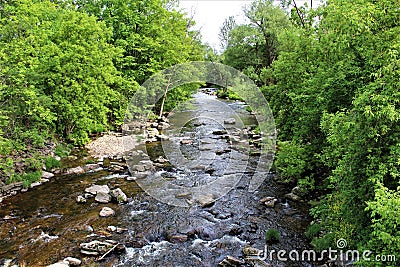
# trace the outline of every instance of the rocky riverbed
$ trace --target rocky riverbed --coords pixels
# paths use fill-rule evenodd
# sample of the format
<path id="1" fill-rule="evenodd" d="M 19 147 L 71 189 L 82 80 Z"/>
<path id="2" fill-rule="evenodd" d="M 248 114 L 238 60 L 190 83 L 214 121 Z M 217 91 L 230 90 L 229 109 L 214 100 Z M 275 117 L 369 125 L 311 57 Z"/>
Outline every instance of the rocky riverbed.
<path id="1" fill-rule="evenodd" d="M 265 173 L 265 180 L 254 193 L 247 190 L 259 158 L 257 141 L 261 137 L 249 126 L 255 122 L 245 109 L 245 103 L 226 102 L 244 124 L 240 131 L 235 133 L 236 121 L 232 120 L 232 114 L 220 114 L 209 101 L 210 97 L 203 94 L 197 94 L 191 106 L 176 116 L 147 124 L 144 139 L 130 136 L 131 152 L 141 158 L 133 166 L 128 159 L 129 169 L 122 157 L 124 145 L 123 137 L 117 135 L 100 137 L 97 142 L 87 146 L 92 155 L 84 150 L 74 152 L 72 156 L 64 162 L 65 169 L 42 186 L 31 188 L 26 192 L 4 199 L 0 206 L 0 265 L 13 266 L 179 266 L 313 266 L 311 261 L 278 261 L 276 257 L 260 260 L 255 256 L 263 254 L 267 244 L 267 250 L 301 250 L 310 249 L 304 231 L 311 221 L 307 214 L 308 206 L 294 197 L 297 191 L 277 184 L 273 174 Z M 177 206 L 170 205 L 156 199 L 163 199 L 168 188 L 152 187 L 144 192 L 138 184 L 143 184 L 150 177 L 161 177 L 170 184 L 188 188 L 209 185 L 225 174 L 241 176 L 237 183 L 231 184 L 231 191 L 219 196 L 211 189 L 203 194 L 182 191 L 172 197 L 189 205 Z M 276 230 L 280 236 L 277 242 L 268 243 L 265 234 L 270 228 Z M 180 160 L 190 160 L 202 159 L 203 164 L 188 165 L 184 168 L 179 167 Z M 238 167 L 236 159 L 240 158 L 246 154 L 246 168 Z M 241 142 L 244 130 L 251 140 L 248 146 Z M 207 112 L 210 120 L 194 119 Z M 168 144 L 175 149 L 166 154 Z M 212 120 L 213 116 L 219 116 L 217 120 Z M 223 129 L 231 127 L 231 131 Z"/>

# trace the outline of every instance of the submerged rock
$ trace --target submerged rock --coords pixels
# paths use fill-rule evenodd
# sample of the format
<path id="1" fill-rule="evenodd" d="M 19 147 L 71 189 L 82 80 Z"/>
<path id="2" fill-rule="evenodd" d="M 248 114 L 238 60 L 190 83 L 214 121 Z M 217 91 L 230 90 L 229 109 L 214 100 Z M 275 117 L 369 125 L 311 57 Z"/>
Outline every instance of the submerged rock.
<path id="1" fill-rule="evenodd" d="M 95 240 L 88 243 L 81 243 L 80 246 L 80 250 L 82 254 L 93 256 L 103 255 L 111 250 L 118 251 L 122 251 L 126 248 L 123 245 L 118 243 L 117 241 L 111 240 L 101 241 Z"/>
<path id="2" fill-rule="evenodd" d="M 103 207 L 99 213 L 99 216 L 102 217 L 108 217 L 113 216 L 115 215 L 115 211 L 112 209 L 108 207 Z"/>

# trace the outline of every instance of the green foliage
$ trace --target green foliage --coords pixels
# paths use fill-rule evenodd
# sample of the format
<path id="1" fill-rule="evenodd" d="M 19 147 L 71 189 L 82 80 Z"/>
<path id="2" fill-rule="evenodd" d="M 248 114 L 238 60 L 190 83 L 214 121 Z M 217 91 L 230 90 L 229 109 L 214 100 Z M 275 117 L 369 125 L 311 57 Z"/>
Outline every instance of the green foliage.
<path id="1" fill-rule="evenodd" d="M 305 148 L 294 142 L 286 141 L 284 142 L 278 142 L 277 149 L 277 156 L 274 164 L 282 179 L 286 182 L 291 182 L 296 181 L 300 178 L 307 166 L 306 160 L 307 156 Z"/>
<path id="2" fill-rule="evenodd" d="M 49 171 L 53 168 L 59 168 L 61 165 L 60 161 L 50 156 L 48 158 L 47 156 L 44 160 L 45 167 L 47 171 Z"/>
<path id="3" fill-rule="evenodd" d="M 201 60 L 204 48 L 200 43 L 197 32 L 191 30 L 192 23 L 181 13 L 175 10 L 176 3 L 159 0 L 139 1 L 104 0 L 98 1 L 58 1 L 42 0 L 38 1 L 21 0 L 2 2 L 0 10 L 0 164 L 1 179 L 11 181 L 24 180 L 28 184 L 35 179 L 27 174 L 40 170 L 44 162 L 47 169 L 57 166 L 57 162 L 40 154 L 51 139 L 65 141 L 81 146 L 88 142 L 91 134 L 119 128 L 123 122 L 128 102 L 139 89 L 138 85 L 158 71 L 175 64 L 191 60 Z M 193 85 L 185 85 L 168 95 L 167 109 L 173 108 L 176 101 L 188 98 L 194 89 Z M 68 155 L 69 147 L 62 145 L 57 145 L 55 154 L 61 157 Z"/>
<path id="4" fill-rule="evenodd" d="M 226 48 L 223 54 L 223 63 L 245 72 L 245 74 L 254 79 L 257 83 L 268 82 L 265 76 L 265 71 L 276 59 L 279 53 L 278 43 L 278 34 L 282 31 L 290 26 L 289 19 L 281 9 L 268 0 L 254 1 L 243 10 L 250 23 L 245 25 L 237 25 L 232 18 L 226 20 L 221 29 L 220 35 L 221 41 Z"/>
<path id="5" fill-rule="evenodd" d="M 398 17 L 398 1 L 385 0 L 381 1 L 363 0 L 351 1 L 333 0 L 314 10 L 299 6 L 290 13 L 292 25 L 280 28 L 273 50 L 277 57 L 269 64 L 259 64 L 254 44 L 261 44 L 260 32 L 248 25 L 235 26 L 230 32 L 232 48 L 228 46 L 224 54 L 225 62 L 246 71 L 249 76 L 259 83 L 273 111 L 278 133 L 278 149 L 275 164 L 277 170 L 286 181 L 297 182 L 301 191 L 321 189 L 321 202 L 310 211 L 319 223 L 309 231 L 314 238 L 312 242 L 319 249 L 332 248 L 340 237 L 346 239 L 350 247 L 372 250 L 377 254 L 393 254 L 398 256 L 399 246 L 399 229 L 400 139 L 400 67 L 400 21 Z M 265 1 L 255 1 L 247 12 L 256 19 L 250 21 L 266 21 L 272 13 L 271 8 L 260 8 Z M 262 24 L 270 29 L 279 28 L 280 24 L 271 19 L 277 25 Z M 258 10 L 270 10 L 264 14 Z M 262 54 L 265 61 L 270 57 Z"/>
<path id="6" fill-rule="evenodd" d="M 271 228 L 272 229 L 268 229 L 265 234 L 266 242 L 269 243 L 276 243 L 280 241 L 280 235 L 277 229 Z"/>
<path id="7" fill-rule="evenodd" d="M 373 232 L 371 233 L 371 237 L 366 247 L 374 251 L 378 251 L 386 255 L 394 255 L 399 261 L 400 257 L 400 234 L 399 230 L 400 222 L 400 186 L 395 190 L 390 190 L 381 184 L 377 184 L 375 191 L 375 196 L 373 200 L 368 202 L 366 210 L 371 211 L 372 225 Z M 396 266 L 394 261 L 392 266 Z"/>
<path id="8" fill-rule="evenodd" d="M 56 155 L 62 158 L 68 156 L 71 150 L 71 147 L 63 143 L 58 143 L 56 146 L 54 151 L 55 155 Z"/>
<path id="9" fill-rule="evenodd" d="M 319 223 L 315 223 L 311 225 L 310 225 L 307 230 L 305 234 L 308 238 L 312 238 L 320 234 L 320 233 L 322 229 L 322 228 Z"/>
<path id="10" fill-rule="evenodd" d="M 34 171 L 36 172 L 31 172 L 21 176 L 20 180 L 23 182 L 23 186 L 26 188 L 30 186 L 33 182 L 36 182 L 40 180 L 41 179 L 42 171 Z"/>
<path id="11" fill-rule="evenodd" d="M 243 100 L 238 94 L 231 90 L 227 89 L 218 89 L 216 93 L 217 97 L 225 99 L 234 100 L 236 100 L 243 101 Z"/>
<path id="12" fill-rule="evenodd" d="M 298 184 L 299 190 L 302 194 L 302 195 L 306 195 L 309 192 L 313 191 L 315 188 L 315 179 L 312 178 L 308 176 L 304 177 L 306 178 L 301 178 L 298 180 Z"/>

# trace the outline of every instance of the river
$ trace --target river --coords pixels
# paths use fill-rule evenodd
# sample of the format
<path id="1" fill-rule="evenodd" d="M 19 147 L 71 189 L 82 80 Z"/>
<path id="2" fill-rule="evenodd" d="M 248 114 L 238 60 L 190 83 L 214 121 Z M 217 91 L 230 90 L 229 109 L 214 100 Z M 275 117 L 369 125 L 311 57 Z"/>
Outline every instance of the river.
<path id="1" fill-rule="evenodd" d="M 151 188 L 152 197 L 141 189 L 139 180 L 126 179 L 131 176 L 126 167 L 116 171 L 115 166 L 124 166 L 124 161 L 113 159 L 99 162 L 101 168 L 83 174 L 57 175 L 47 183 L 6 199 L 0 205 L 0 264 L 8 259 L 21 266 L 45 266 L 70 256 L 82 259 L 84 266 L 216 266 L 229 255 L 243 262 L 240 266 L 257 266 L 244 259 L 243 248 L 250 246 L 265 251 L 266 240 L 265 232 L 272 228 L 279 232 L 281 241 L 268 245 L 268 250 L 302 251 L 310 248 L 304 233 L 310 222 L 307 203 L 287 201 L 284 196 L 291 189 L 275 182 L 274 174 L 266 173 L 264 181 L 256 191 L 250 193 L 247 188 L 258 160 L 257 146 L 250 146 L 251 154 L 234 148 L 222 128 L 238 126 L 233 124 L 223 126 L 222 120 L 237 118 L 243 128 L 255 123 L 254 117 L 245 109 L 245 102 L 222 101 L 233 113 L 224 110 L 207 94 L 197 92 L 191 102 L 172 113 L 170 119 L 171 128 L 163 133 L 169 136 L 169 141 L 150 142 L 135 149 L 145 151 L 153 162 L 160 157 L 168 158 L 169 164 L 157 165 L 155 172 L 172 185 L 189 188 L 206 187 L 216 181 L 226 173 L 235 174 L 241 173 L 240 178 L 231 183 L 228 191 L 220 194 L 209 204 L 199 205 L 188 199 L 184 200 L 190 205 L 169 205 L 162 198 L 171 193 L 161 186 Z M 107 185 L 111 188 L 119 187 L 129 196 L 129 202 L 124 204 L 110 203 L 106 204 L 96 203 L 92 198 L 86 203 L 76 203 L 76 197 L 92 184 Z M 125 245 L 126 250 L 119 254 L 112 253 L 99 262 L 95 258 L 82 255 L 79 249 L 79 243 L 107 239 L 113 239 Z M 84 150 L 76 150 L 77 159 L 64 160 L 64 166 L 73 167 L 95 162 Z M 271 259 L 265 259 L 266 263 L 276 266 L 313 266 L 305 261 L 278 261 L 275 256 Z M 116 215 L 108 218 L 99 218 L 99 211 L 105 205 L 115 210 Z M 278 199 L 273 207 L 268 207 L 259 200 L 267 197 Z M 238 167 L 236 160 L 247 155 L 245 168 Z M 118 233 L 109 231 L 108 225 L 124 229 Z M 186 162 L 182 168 L 182 160 Z"/>

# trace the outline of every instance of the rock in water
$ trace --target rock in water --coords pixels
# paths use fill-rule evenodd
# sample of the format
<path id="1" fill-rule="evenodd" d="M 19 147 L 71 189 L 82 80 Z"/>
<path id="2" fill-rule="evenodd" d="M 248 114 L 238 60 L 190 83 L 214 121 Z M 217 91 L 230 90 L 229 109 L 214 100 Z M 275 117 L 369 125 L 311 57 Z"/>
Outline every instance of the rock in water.
<path id="1" fill-rule="evenodd" d="M 125 246 L 113 240 L 106 240 L 102 242 L 102 241 L 95 240 L 88 243 L 81 243 L 80 246 L 81 253 L 87 255 L 94 256 L 103 255 L 108 252 L 120 252 L 125 250 Z"/>
<path id="2" fill-rule="evenodd" d="M 68 257 L 64 259 L 63 262 L 73 266 L 77 266 L 81 265 L 81 260 L 76 258 L 70 257 Z"/>
<path id="3" fill-rule="evenodd" d="M 87 199 L 81 195 L 78 195 L 76 199 L 76 202 L 79 203 L 86 203 L 87 201 Z"/>
<path id="4" fill-rule="evenodd" d="M 272 208 L 276 205 L 275 204 L 278 200 L 276 198 L 272 197 L 266 197 L 261 199 L 260 198 L 260 202 L 265 204 L 267 207 Z"/>
<path id="5" fill-rule="evenodd" d="M 112 209 L 108 207 L 103 207 L 99 214 L 100 217 L 108 217 L 113 216 L 115 215 L 115 211 Z"/>
<path id="6" fill-rule="evenodd" d="M 295 201 L 301 201 L 301 197 L 300 197 L 297 195 L 293 193 L 287 193 L 289 194 L 285 194 L 285 197 L 288 199 Z"/>
<path id="7" fill-rule="evenodd" d="M 42 174 L 42 178 L 48 179 L 53 177 L 54 175 L 54 174 L 49 172 L 43 171 Z"/>
<path id="8" fill-rule="evenodd" d="M 182 243 L 187 241 L 188 237 L 187 235 L 179 234 L 175 234 L 177 235 L 173 235 L 168 238 L 168 240 L 172 243 Z"/>
<path id="9" fill-rule="evenodd" d="M 235 266 L 241 266 L 245 263 L 244 262 L 232 256 L 228 255 L 229 256 L 226 256 L 224 260 L 219 263 L 218 266 L 228 267 Z"/>
<path id="10" fill-rule="evenodd" d="M 110 193 L 110 194 L 116 201 L 120 203 L 123 202 L 127 202 L 128 200 L 126 194 L 119 188 L 117 188 L 113 190 Z"/>
<path id="11" fill-rule="evenodd" d="M 63 262 L 59 262 L 46 266 L 49 267 L 67 267 L 71 266 L 67 263 Z"/>
<path id="12" fill-rule="evenodd" d="M 90 187 L 85 189 L 85 192 L 89 193 L 93 195 L 95 195 L 100 192 L 107 194 L 111 191 L 110 190 L 108 186 L 106 185 L 94 185 Z"/>
<path id="13" fill-rule="evenodd" d="M 115 241 L 106 242 L 102 242 L 97 240 L 95 240 L 88 243 L 81 243 L 80 245 L 81 253 L 87 255 L 94 255 L 94 256 L 106 253 L 108 251 L 114 247 L 117 243 L 115 243 Z"/>
<path id="14" fill-rule="evenodd" d="M 100 203 L 109 203 L 111 200 L 111 196 L 109 194 L 101 192 L 99 192 L 96 194 L 95 201 L 96 201 Z"/>
<path id="15" fill-rule="evenodd" d="M 235 124 L 236 122 L 234 118 L 231 118 L 224 120 L 224 124 Z"/>
<path id="16" fill-rule="evenodd" d="M 215 200 L 212 194 L 205 194 L 207 195 L 202 195 L 198 197 L 197 201 L 198 201 L 201 207 L 205 207 L 210 206 L 213 204 L 214 204 Z"/>

